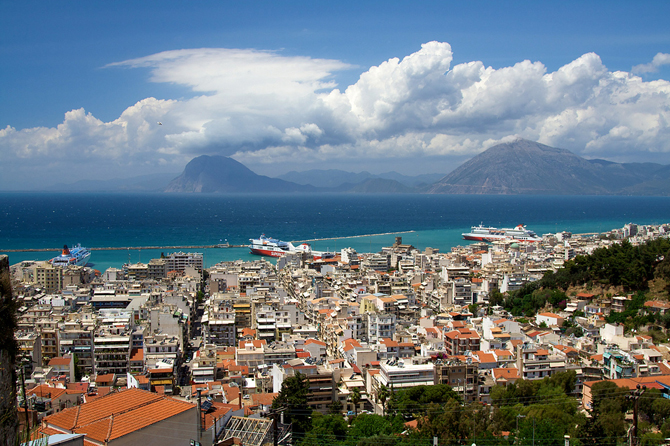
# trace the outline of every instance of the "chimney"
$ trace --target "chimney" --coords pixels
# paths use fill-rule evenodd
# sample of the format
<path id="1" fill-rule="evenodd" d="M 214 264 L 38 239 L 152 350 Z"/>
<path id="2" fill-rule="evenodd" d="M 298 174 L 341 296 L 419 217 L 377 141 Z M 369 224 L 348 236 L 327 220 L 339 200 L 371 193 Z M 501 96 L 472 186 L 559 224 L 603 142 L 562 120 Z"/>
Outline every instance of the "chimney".
<path id="1" fill-rule="evenodd" d="M 239 409 L 242 409 L 242 394 L 241 390 L 238 390 L 238 397 L 239 405 Z"/>

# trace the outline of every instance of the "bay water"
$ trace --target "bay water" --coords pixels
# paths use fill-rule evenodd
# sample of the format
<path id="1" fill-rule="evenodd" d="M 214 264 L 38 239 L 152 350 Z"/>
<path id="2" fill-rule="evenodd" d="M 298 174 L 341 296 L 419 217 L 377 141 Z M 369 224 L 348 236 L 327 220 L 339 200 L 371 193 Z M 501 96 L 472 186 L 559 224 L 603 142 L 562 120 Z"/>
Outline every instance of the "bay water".
<path id="1" fill-rule="evenodd" d="M 360 252 L 375 252 L 393 243 L 396 236 L 422 250 L 429 246 L 447 252 L 454 246 L 467 243 L 460 235 L 481 222 L 486 226 L 509 227 L 524 224 L 539 234 L 563 231 L 578 233 L 601 232 L 620 227 L 627 223 L 658 224 L 670 222 L 670 197 L 490 195 L 417 195 L 295 194 L 243 195 L 217 194 L 27 193 L 0 193 L 0 254 L 9 254 L 11 264 L 24 260 L 47 260 L 58 254 L 63 245 L 80 244 L 87 247 L 126 247 L 131 249 L 93 251 L 89 262 L 100 271 L 129 262 L 147 261 L 174 250 L 157 249 L 141 250 L 139 246 L 214 245 L 227 242 L 233 245 L 247 245 L 250 239 L 263 234 L 286 241 L 300 242 L 309 240 L 315 250 L 333 250 L 351 247 Z M 196 251 L 204 252 L 206 267 L 225 260 L 258 259 L 244 248 L 210 248 Z M 5 252 L 9 249 L 40 249 L 36 252 Z"/>

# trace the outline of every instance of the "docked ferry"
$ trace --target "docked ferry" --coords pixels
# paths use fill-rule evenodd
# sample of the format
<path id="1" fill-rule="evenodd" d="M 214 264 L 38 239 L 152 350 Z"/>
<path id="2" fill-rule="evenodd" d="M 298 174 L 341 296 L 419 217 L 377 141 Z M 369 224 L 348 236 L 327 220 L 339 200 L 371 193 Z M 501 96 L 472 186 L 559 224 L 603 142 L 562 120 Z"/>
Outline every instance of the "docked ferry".
<path id="1" fill-rule="evenodd" d="M 290 242 L 286 242 L 276 239 L 268 237 L 263 234 L 257 239 L 250 239 L 250 244 L 249 246 L 251 254 L 274 257 L 280 257 L 288 253 L 308 253 L 316 260 L 325 258 L 334 257 L 334 253 L 312 251 L 311 246 L 307 243 L 303 243 L 297 246 L 294 245 Z"/>
<path id="2" fill-rule="evenodd" d="M 85 266 L 87 263 L 91 255 L 91 251 L 87 248 L 83 247 L 79 244 L 69 249 L 67 245 L 64 245 L 61 255 L 55 257 L 50 260 L 51 264 L 55 266 L 64 267 L 76 265 L 77 266 Z"/>
<path id="3" fill-rule="evenodd" d="M 480 225 L 471 227 L 471 232 L 462 234 L 464 240 L 483 241 L 490 242 L 500 240 L 514 240 L 530 242 L 537 242 L 543 240 L 535 232 L 527 229 L 525 225 L 518 225 L 514 228 L 504 228 L 484 227 L 481 223 Z"/>

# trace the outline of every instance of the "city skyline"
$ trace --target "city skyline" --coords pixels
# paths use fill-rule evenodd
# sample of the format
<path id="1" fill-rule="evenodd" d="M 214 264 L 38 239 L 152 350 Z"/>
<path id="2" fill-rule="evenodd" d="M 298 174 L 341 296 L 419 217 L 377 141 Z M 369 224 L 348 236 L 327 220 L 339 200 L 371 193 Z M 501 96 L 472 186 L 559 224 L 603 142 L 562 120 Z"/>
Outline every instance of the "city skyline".
<path id="1" fill-rule="evenodd" d="M 3 5 L 1 51 L 8 62 L 0 74 L 3 85 L 0 131 L 0 189 L 21 189 L 86 179 L 107 179 L 153 173 L 179 173 L 190 159 L 202 154 L 231 156 L 259 174 L 274 176 L 293 170 L 332 168 L 378 173 L 394 170 L 405 174 L 446 173 L 490 146 L 518 136 L 571 151 L 583 157 L 616 161 L 670 163 L 669 125 L 670 117 L 670 32 L 664 22 L 670 6 L 662 2 L 647 2 L 642 7 L 622 2 L 515 3 L 509 6 L 491 2 L 463 5 L 428 1 L 419 8 L 407 2 L 324 5 L 262 2 L 253 4 L 161 2 L 160 6 L 117 2 L 103 5 L 24 3 Z"/>

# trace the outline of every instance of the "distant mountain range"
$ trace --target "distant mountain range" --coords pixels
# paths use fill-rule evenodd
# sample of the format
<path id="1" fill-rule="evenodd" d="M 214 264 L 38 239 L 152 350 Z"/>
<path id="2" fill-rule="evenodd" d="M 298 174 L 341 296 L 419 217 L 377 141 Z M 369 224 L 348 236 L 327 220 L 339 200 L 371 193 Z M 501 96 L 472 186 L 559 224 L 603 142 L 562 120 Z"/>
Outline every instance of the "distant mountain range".
<path id="1" fill-rule="evenodd" d="M 60 183 L 56 184 L 50 188 L 51 191 L 66 192 L 159 192 L 164 190 L 166 186 L 177 174 L 175 173 L 168 173 L 166 174 L 150 174 L 129 178 L 121 178 L 106 180 L 80 180 L 70 184 Z"/>
<path id="2" fill-rule="evenodd" d="M 513 142 L 496 145 L 476 156 L 428 188 L 424 192 L 446 194 L 554 194 L 577 195 L 670 195 L 670 166 L 650 163 L 618 163 L 602 160 L 587 160 L 578 156 L 567 150 L 552 147 L 522 139 Z"/>
<path id="3" fill-rule="evenodd" d="M 336 188 L 348 183 L 352 185 L 358 184 L 373 179 L 393 180 L 410 188 L 421 187 L 432 184 L 444 177 L 444 174 L 435 173 L 431 174 L 423 174 L 415 176 L 409 176 L 394 172 L 389 172 L 376 175 L 365 171 L 358 173 L 354 173 L 335 169 L 321 170 L 315 169 L 300 172 L 296 171 L 292 171 L 277 177 L 283 180 L 305 185 L 309 184 L 317 187 L 328 188 Z"/>
<path id="4" fill-rule="evenodd" d="M 511 142 L 496 145 L 474 157 L 447 175 L 427 174 L 412 177 L 393 172 L 376 175 L 366 172 L 354 173 L 338 170 L 312 170 L 301 172 L 290 172 L 275 178 L 259 175 L 233 159 L 221 156 L 199 156 L 189 162 L 181 175 L 159 174 L 131 178 L 102 181 L 82 180 L 72 184 L 59 184 L 50 189 L 58 191 L 157 191 L 189 193 L 378 193 L 479 194 L 551 194 L 574 195 L 647 195 L 670 196 L 670 166 L 651 163 L 616 163 L 604 160 L 587 160 L 565 150 L 522 139 Z"/>

